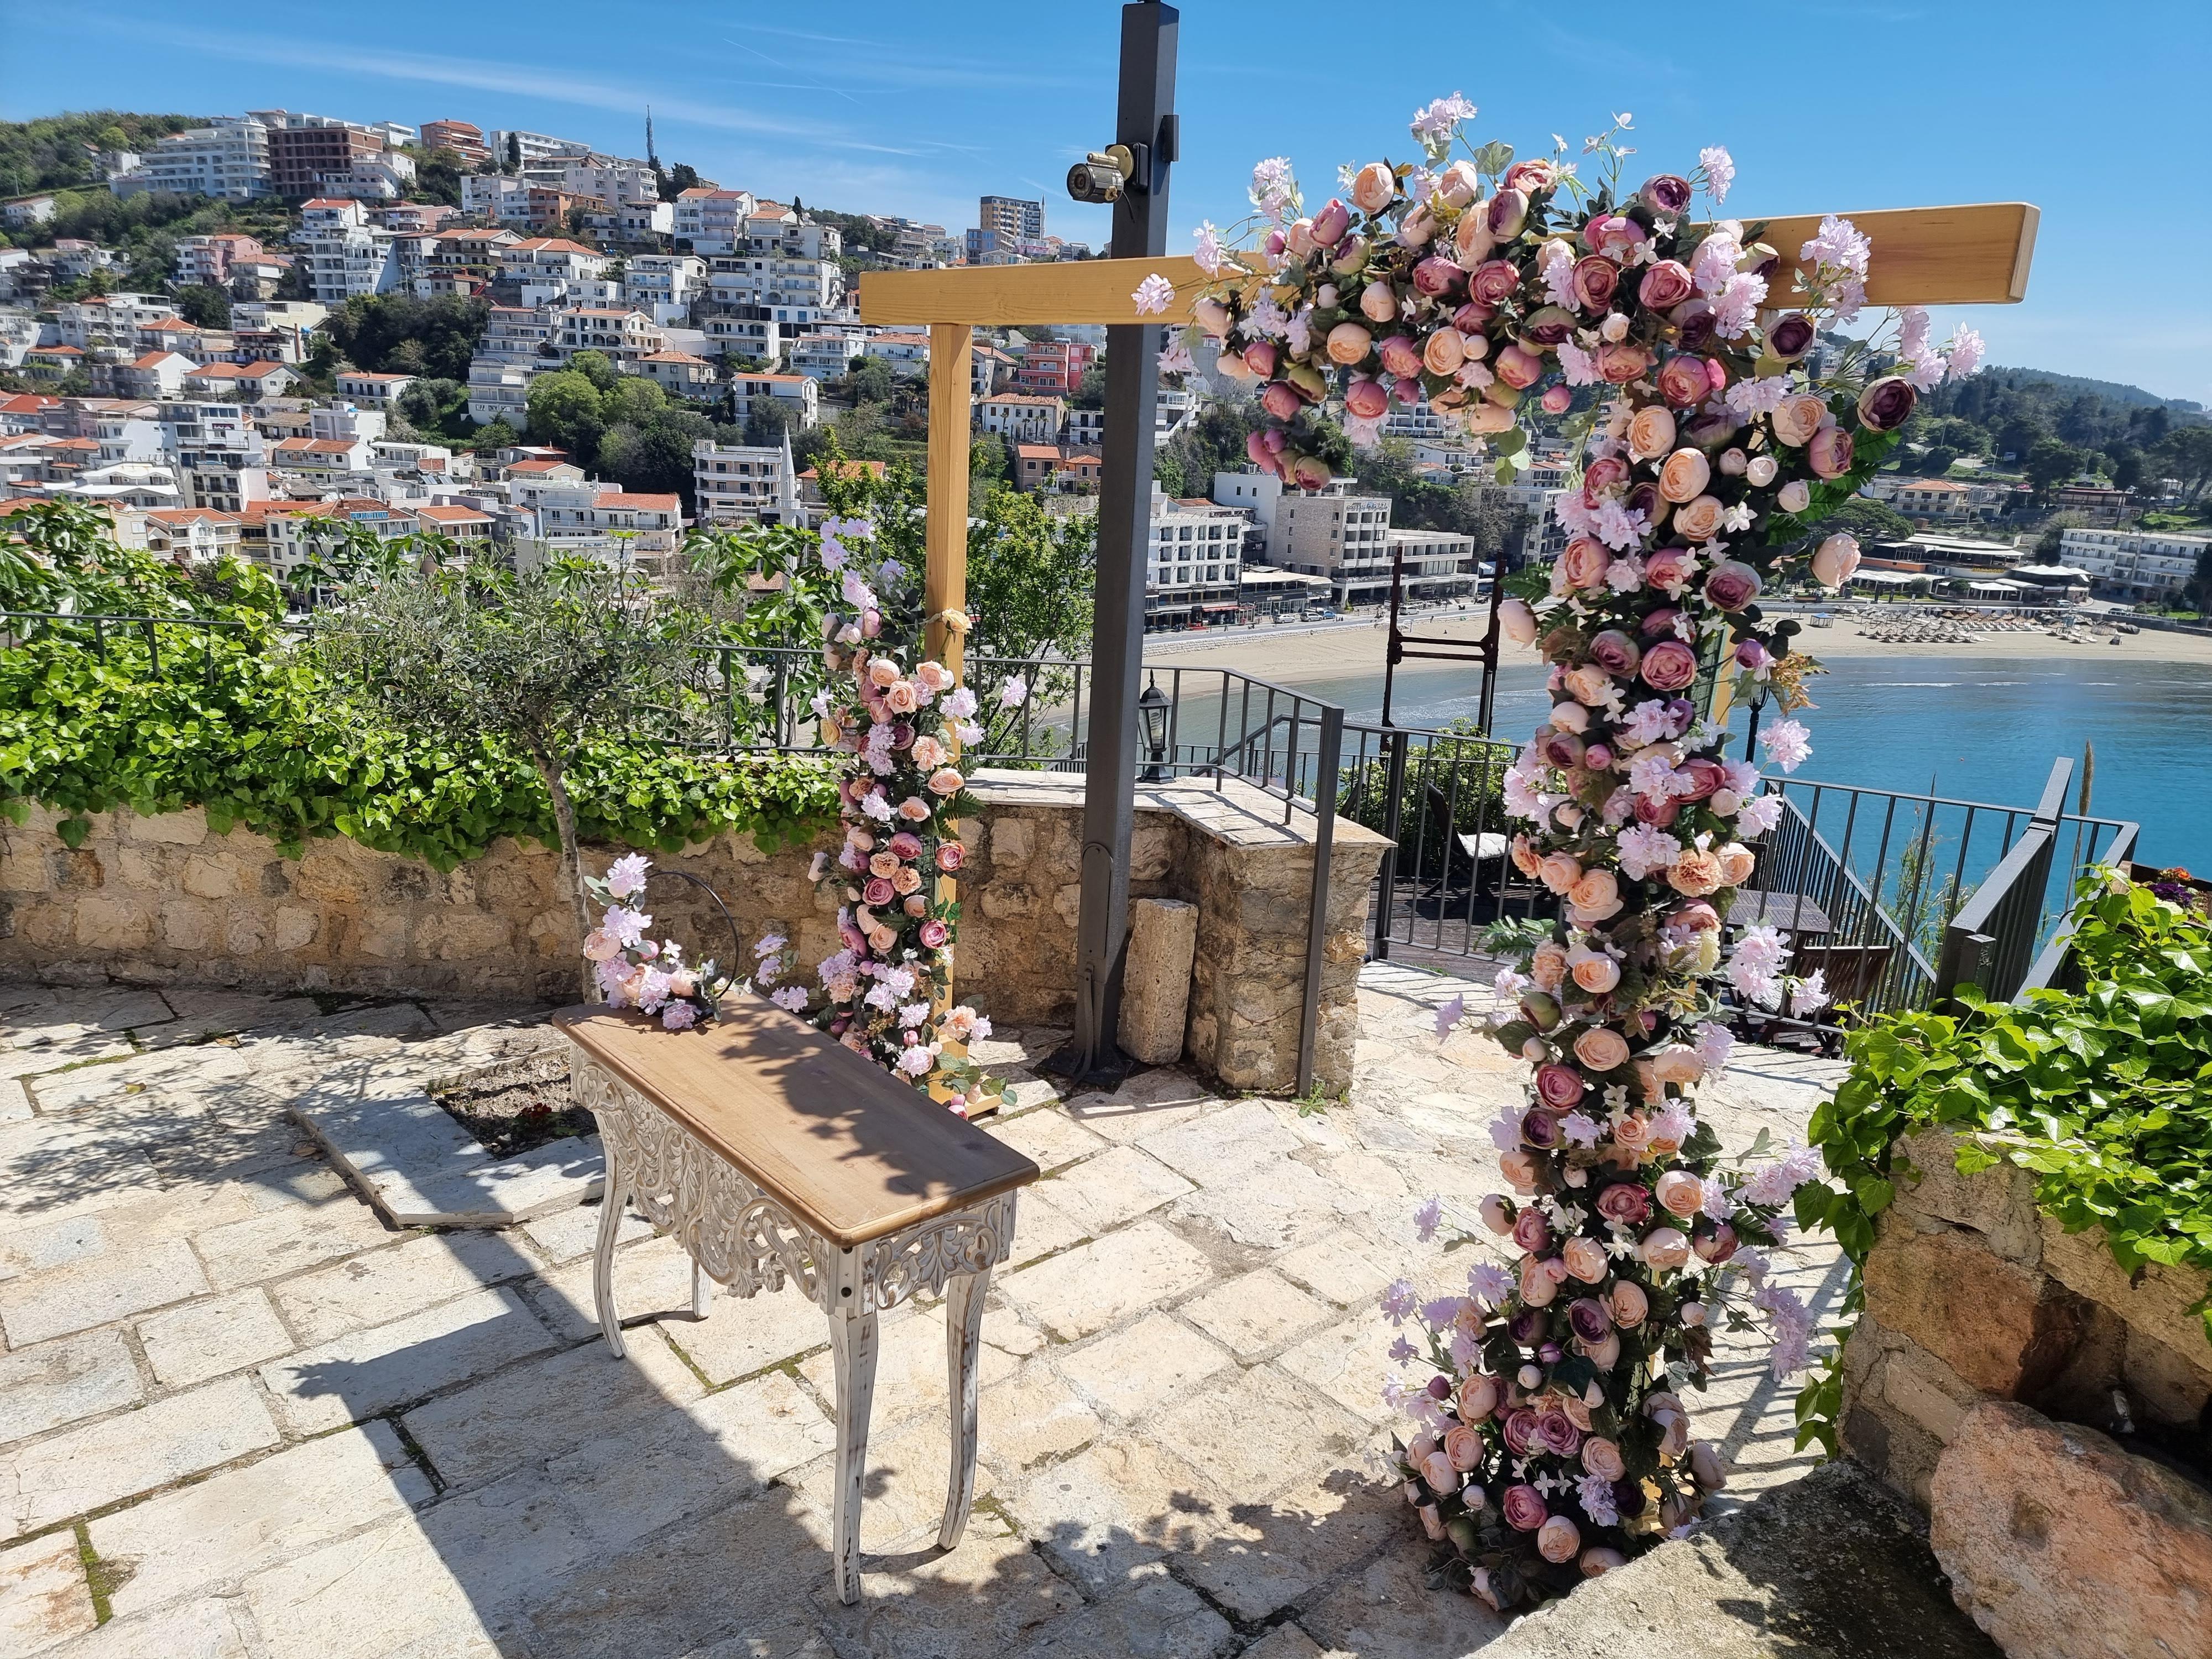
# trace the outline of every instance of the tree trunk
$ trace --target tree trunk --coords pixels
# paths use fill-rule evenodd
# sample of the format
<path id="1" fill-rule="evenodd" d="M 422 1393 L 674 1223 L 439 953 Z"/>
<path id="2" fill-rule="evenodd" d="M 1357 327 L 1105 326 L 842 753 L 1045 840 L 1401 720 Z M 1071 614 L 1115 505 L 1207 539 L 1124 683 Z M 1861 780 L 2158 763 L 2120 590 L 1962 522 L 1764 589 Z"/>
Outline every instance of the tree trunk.
<path id="1" fill-rule="evenodd" d="M 596 1002 L 601 1000 L 591 964 L 581 957 L 583 941 L 592 930 L 590 895 L 583 884 L 583 873 L 573 805 L 566 792 L 562 769 L 557 758 L 541 751 L 535 758 L 551 799 L 560 846 L 561 879 L 568 896 L 575 928 L 575 942 L 585 1001 Z"/>

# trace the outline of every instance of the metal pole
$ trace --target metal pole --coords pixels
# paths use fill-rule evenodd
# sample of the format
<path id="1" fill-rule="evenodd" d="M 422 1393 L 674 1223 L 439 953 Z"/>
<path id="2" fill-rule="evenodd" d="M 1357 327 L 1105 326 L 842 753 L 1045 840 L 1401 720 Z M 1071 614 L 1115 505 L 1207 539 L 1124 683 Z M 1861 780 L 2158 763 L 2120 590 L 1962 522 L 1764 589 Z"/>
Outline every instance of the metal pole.
<path id="1" fill-rule="evenodd" d="M 1115 1042 L 1127 925 L 1128 860 L 1133 829 L 1146 577 L 1161 328 L 1152 324 L 1109 326 L 1098 526 L 1091 718 L 1085 757 L 1086 781 L 1073 1038 L 1048 1065 L 1056 1073 L 1111 1087 L 1127 1074 L 1129 1063 Z M 1145 3 L 1122 7 L 1118 108 L 1115 139 L 1146 159 L 1114 205 L 1111 254 L 1116 258 L 1161 258 L 1166 248 L 1169 169 L 1176 139 L 1173 110 L 1179 13 L 1170 5 Z"/>

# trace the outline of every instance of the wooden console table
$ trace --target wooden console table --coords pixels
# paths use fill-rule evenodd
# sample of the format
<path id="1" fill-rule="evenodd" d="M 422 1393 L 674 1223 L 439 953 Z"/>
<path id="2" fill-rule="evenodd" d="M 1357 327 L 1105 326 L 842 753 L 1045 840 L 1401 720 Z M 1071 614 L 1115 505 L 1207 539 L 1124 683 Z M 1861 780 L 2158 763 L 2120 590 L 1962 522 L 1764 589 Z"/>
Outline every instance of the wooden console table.
<path id="1" fill-rule="evenodd" d="M 838 1594 L 848 1604 L 860 1595 L 860 1516 L 880 1311 L 923 1292 L 945 1296 L 951 1420 L 951 1480 L 939 1543 L 951 1549 L 963 1533 L 975 1492 L 980 1327 L 990 1274 L 1012 1249 L 1018 1188 L 1039 1177 L 1037 1165 L 797 1018 L 756 998 L 732 996 L 716 1023 L 672 1034 L 637 1013 L 575 1006 L 554 1016 L 574 1049 L 574 1096 L 599 1121 L 607 1173 L 593 1275 L 597 1309 L 605 1339 L 617 1358 L 625 1353 L 611 1284 L 614 1244 L 626 1202 L 681 1243 L 694 1262 L 693 1311 L 706 1314 L 711 1279 L 743 1298 L 793 1282 L 826 1313 L 835 1365 L 837 1442 L 833 1524 Z"/>

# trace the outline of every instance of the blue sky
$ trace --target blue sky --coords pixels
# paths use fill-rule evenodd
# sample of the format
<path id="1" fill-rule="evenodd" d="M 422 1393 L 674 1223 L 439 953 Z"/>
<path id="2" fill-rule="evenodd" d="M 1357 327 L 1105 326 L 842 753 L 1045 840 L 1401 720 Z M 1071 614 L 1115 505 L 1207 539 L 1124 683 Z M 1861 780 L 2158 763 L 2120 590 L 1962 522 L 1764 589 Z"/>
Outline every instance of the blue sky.
<path id="1" fill-rule="evenodd" d="M 1990 337 L 1993 360 L 2109 378 L 2212 404 L 2212 210 L 2203 89 L 2212 76 L 2212 8 L 2201 0 L 2107 0 L 2104 5 L 1818 0 L 1754 7 L 1331 4 L 1193 0 L 1183 7 L 1180 96 L 1185 158 L 1172 183 L 1177 252 L 1200 217 L 1237 219 L 1252 160 L 1288 153 L 1310 191 L 1327 195 L 1340 162 L 1411 153 L 1405 121 L 1428 98 L 1460 89 L 1481 107 L 1474 131 L 1532 150 L 1600 130 L 1611 110 L 1633 113 L 1644 162 L 1685 171 L 1702 143 L 1729 146 L 1741 170 L 1730 210 L 1756 214 L 2022 198 L 2044 210 L 2033 276 L 2025 304 L 1961 313 Z M 653 105 L 661 153 L 725 184 L 848 210 L 894 212 L 963 228 L 981 192 L 1043 196 L 1049 230 L 1097 243 L 1106 216 L 1071 204 L 1060 185 L 1067 164 L 1108 132 L 1120 7 L 1097 0 L 798 5 L 661 3 L 645 9 L 547 0 L 526 8 L 399 1 L 229 6 L 0 2 L 0 114 L 10 118 L 94 106 L 216 114 L 275 105 L 362 119 L 458 118 L 571 136 L 623 154 L 641 151 L 643 106 Z"/>

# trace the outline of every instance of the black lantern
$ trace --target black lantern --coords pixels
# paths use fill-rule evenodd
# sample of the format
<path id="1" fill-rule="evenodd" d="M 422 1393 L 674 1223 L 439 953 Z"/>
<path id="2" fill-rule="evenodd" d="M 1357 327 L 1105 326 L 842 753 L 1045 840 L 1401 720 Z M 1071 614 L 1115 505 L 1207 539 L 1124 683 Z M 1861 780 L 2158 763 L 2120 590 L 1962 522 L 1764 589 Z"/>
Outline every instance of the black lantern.
<path id="1" fill-rule="evenodd" d="M 1170 775 L 1166 767 L 1170 707 L 1169 698 L 1158 689 L 1155 678 L 1152 678 L 1137 703 L 1150 762 L 1139 775 L 1144 782 L 1166 781 Z"/>

